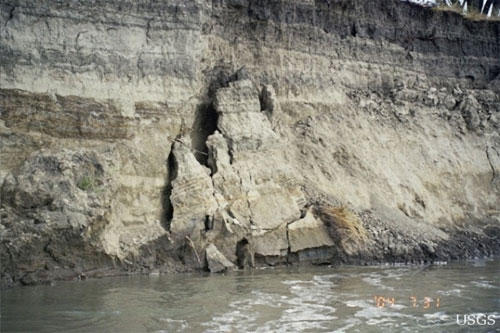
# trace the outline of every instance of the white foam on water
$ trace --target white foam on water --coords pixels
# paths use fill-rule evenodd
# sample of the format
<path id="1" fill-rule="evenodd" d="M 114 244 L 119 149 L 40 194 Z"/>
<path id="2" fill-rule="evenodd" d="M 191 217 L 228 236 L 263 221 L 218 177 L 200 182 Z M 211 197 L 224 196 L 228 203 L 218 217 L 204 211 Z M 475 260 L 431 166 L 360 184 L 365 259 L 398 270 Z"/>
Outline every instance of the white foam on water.
<path id="1" fill-rule="evenodd" d="M 286 301 L 286 296 L 282 296 L 274 294 L 267 293 L 257 290 L 255 290 L 250 294 L 254 297 L 244 300 L 250 307 L 258 305 L 263 305 L 273 307 L 281 307 L 284 301 Z M 234 302 L 234 306 L 239 306 L 238 302 Z"/>
<path id="2" fill-rule="evenodd" d="M 394 288 L 386 285 L 386 284 L 382 282 L 382 278 L 384 278 L 380 275 L 375 273 L 373 273 L 366 277 L 361 280 L 369 285 L 374 286 L 381 289 L 390 290 L 394 290 Z"/>
<path id="3" fill-rule="evenodd" d="M 173 331 L 178 332 L 184 331 L 189 328 L 189 323 L 185 320 L 178 320 L 170 318 L 166 317 L 168 318 L 158 318 L 157 320 L 165 324 L 166 326 L 164 330 L 160 330 L 155 332 L 169 332 Z"/>
<path id="4" fill-rule="evenodd" d="M 500 289 L 500 287 L 492 285 L 491 283 L 493 282 L 489 281 L 485 280 L 487 281 L 473 281 L 470 283 L 476 286 L 481 288 L 494 289 Z"/>
<path id="5" fill-rule="evenodd" d="M 337 279 L 350 278 L 350 276 L 346 274 L 336 273 L 332 273 L 330 274 L 320 275 L 316 276 L 321 279 L 330 279 L 328 280 Z"/>
<path id="6" fill-rule="evenodd" d="M 432 319 L 447 320 L 451 317 L 450 316 L 444 312 L 437 312 L 433 313 L 424 314 L 424 317 L 427 319 Z"/>
<path id="7" fill-rule="evenodd" d="M 283 315 L 280 320 L 282 322 L 290 322 L 311 321 L 329 321 L 339 319 L 335 316 L 317 313 L 315 309 L 294 308 L 296 309 L 291 309 L 285 310 Z M 331 309 L 332 313 L 336 309 Z"/>
<path id="8" fill-rule="evenodd" d="M 209 327 L 204 331 L 208 333 L 211 332 L 233 332 L 240 331 L 238 332 L 248 331 L 257 318 L 252 312 L 248 311 L 233 310 L 219 315 L 214 316 L 209 323 L 202 323 L 202 327 L 203 326 Z"/>
<path id="9" fill-rule="evenodd" d="M 353 315 L 358 318 L 363 318 L 367 319 L 367 324 L 372 325 L 379 323 L 391 322 L 395 320 L 394 318 L 415 318 L 411 315 L 407 315 L 396 311 L 406 308 L 406 306 L 396 304 L 391 307 L 377 307 L 371 304 L 364 300 L 352 300 L 344 302 L 348 307 L 358 307 L 362 309 L 358 311 Z"/>
<path id="10" fill-rule="evenodd" d="M 268 332 L 279 333 L 302 332 L 305 331 L 314 332 L 327 329 L 328 323 L 329 322 L 302 321 L 300 322 L 269 322 L 264 325 L 253 332 L 260 333 L 270 333 Z"/>
<path id="11" fill-rule="evenodd" d="M 319 275 L 313 277 L 313 281 L 321 285 L 326 285 L 331 288 L 336 286 L 336 284 L 332 281 L 335 277 L 331 275 Z"/>
<path id="12" fill-rule="evenodd" d="M 445 290 L 436 291 L 436 295 L 437 294 L 445 296 L 460 296 L 462 292 L 462 290 L 460 289 L 450 289 L 452 290 L 448 290 L 444 291 Z"/>
<path id="13" fill-rule="evenodd" d="M 375 325 L 379 325 L 387 323 L 393 323 L 396 321 L 393 319 L 387 318 L 375 319 L 373 318 L 366 321 L 366 324 L 371 326 Z"/>
<path id="14" fill-rule="evenodd" d="M 285 280 L 287 281 L 283 281 L 280 283 L 287 285 L 293 285 L 306 282 L 308 281 L 300 280 Z"/>
<path id="15" fill-rule="evenodd" d="M 456 324 L 455 318 L 444 312 L 436 312 L 434 313 L 424 314 L 423 317 L 425 318 L 417 318 L 417 325 L 422 328 L 434 328 L 441 327 L 452 326 Z"/>
<path id="16" fill-rule="evenodd" d="M 343 333 L 347 330 L 363 323 L 363 321 L 357 318 L 351 318 L 347 320 L 345 320 L 346 325 L 333 331 L 332 333 Z"/>
<path id="17" fill-rule="evenodd" d="M 385 278 L 393 280 L 400 280 L 403 276 L 404 274 L 393 272 L 395 273 L 390 272 L 388 273 L 387 273 Z"/>
<path id="18" fill-rule="evenodd" d="M 350 301 L 345 301 L 344 304 L 345 304 L 349 307 L 358 307 L 363 308 L 369 305 L 363 300 L 348 300 Z"/>
<path id="19" fill-rule="evenodd" d="M 300 304 L 306 303 L 319 304 L 329 304 L 338 297 L 335 294 L 331 288 L 335 285 L 331 282 L 329 282 L 323 278 L 318 277 L 314 276 L 311 281 L 286 281 L 283 283 L 290 286 L 289 291 L 296 296 L 290 300 L 293 303 L 299 301 Z"/>
<path id="20" fill-rule="evenodd" d="M 278 294 L 268 293 L 257 290 L 252 291 L 248 297 L 228 304 L 231 311 L 218 314 L 212 318 L 210 322 L 201 324 L 207 328 L 206 332 L 233 332 L 237 331 L 254 332 L 284 332 L 310 330 L 318 330 L 339 318 L 334 315 L 336 309 L 330 305 L 335 299 L 332 289 L 334 284 L 331 280 L 331 276 L 318 275 L 309 280 L 290 280 L 282 281 L 283 285 L 287 286 L 291 295 L 286 296 Z M 259 327 L 255 327 L 259 317 L 267 315 L 258 311 L 263 306 L 282 309 L 278 314 L 279 318 L 267 322 Z"/>
<path id="21" fill-rule="evenodd" d="M 208 328 L 206 332 L 233 332 L 237 331 L 254 332 L 299 332 L 305 330 L 319 330 L 331 325 L 331 322 L 338 319 L 334 314 L 337 310 L 330 305 L 336 300 L 336 296 L 332 290 L 334 284 L 331 280 L 333 276 L 317 275 L 308 280 L 290 280 L 282 281 L 283 285 L 287 286 L 291 295 L 286 296 L 258 291 L 252 291 L 249 297 L 229 304 L 230 311 L 214 316 L 211 321 L 202 325 Z M 267 306 L 284 310 L 277 312 L 278 318 L 268 321 L 259 327 L 255 327 L 259 318 L 266 315 L 257 311 L 259 306 Z"/>
<path id="22" fill-rule="evenodd" d="M 335 301 L 336 297 L 331 289 L 334 285 L 328 276 L 314 276 L 311 281 L 301 281 L 287 282 L 286 284 L 290 286 L 289 291 L 296 296 L 289 299 L 287 305 L 291 307 L 284 311 L 279 321 L 283 323 L 288 323 L 298 321 L 329 321 L 337 319 L 333 314 L 336 310 L 331 304 Z"/>

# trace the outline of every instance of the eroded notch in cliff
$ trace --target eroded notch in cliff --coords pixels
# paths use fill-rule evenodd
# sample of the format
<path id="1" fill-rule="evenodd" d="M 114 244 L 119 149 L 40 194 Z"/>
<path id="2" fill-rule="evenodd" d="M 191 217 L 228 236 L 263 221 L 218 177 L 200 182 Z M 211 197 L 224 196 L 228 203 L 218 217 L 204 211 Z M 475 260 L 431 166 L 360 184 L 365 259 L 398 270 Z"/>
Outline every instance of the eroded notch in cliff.
<path id="1" fill-rule="evenodd" d="M 485 152 L 486 152 L 486 156 L 490 167 L 492 172 L 492 177 L 490 183 L 491 186 L 494 182 L 497 176 L 496 170 L 492 162 L 491 157 L 489 151 L 490 147 L 488 146 L 487 145 Z"/>
<path id="2" fill-rule="evenodd" d="M 190 134 L 192 143 L 193 152 L 198 162 L 203 165 L 208 167 L 208 148 L 206 142 L 208 137 L 214 133 L 217 129 L 218 115 L 212 102 L 201 105 L 197 108 L 195 118 L 191 129 L 192 129 Z"/>
<path id="3" fill-rule="evenodd" d="M 164 190 L 162 194 L 162 202 L 163 208 L 162 221 L 161 221 L 166 230 L 170 231 L 170 225 L 173 218 L 174 210 L 173 206 L 171 202 L 170 197 L 172 193 L 172 184 L 173 180 L 177 177 L 177 171 L 178 167 L 173 152 L 174 148 L 174 144 L 172 144 L 169 155 L 167 161 L 167 176 L 166 185 Z"/>
<path id="4" fill-rule="evenodd" d="M 7 20 L 5 21 L 4 28 L 7 27 L 8 23 L 14 18 L 14 11 L 16 10 L 16 6 L 14 5 L 7 4 L 8 8 L 9 6 L 11 7 L 7 10 L 9 14 Z"/>

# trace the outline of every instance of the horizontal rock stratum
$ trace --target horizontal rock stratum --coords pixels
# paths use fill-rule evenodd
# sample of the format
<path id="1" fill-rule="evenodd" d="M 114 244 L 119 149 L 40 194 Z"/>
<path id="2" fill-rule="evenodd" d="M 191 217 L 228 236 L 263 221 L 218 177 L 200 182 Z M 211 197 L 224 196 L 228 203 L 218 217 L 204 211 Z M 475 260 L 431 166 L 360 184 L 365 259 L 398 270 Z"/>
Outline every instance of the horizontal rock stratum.
<path id="1" fill-rule="evenodd" d="M 1 278 L 3 286 L 117 274 L 227 269 L 286 264 L 364 264 L 388 262 L 428 262 L 498 254 L 500 249 L 500 21 L 471 21 L 454 12 L 431 10 L 397 0 L 297 0 L 85 1 L 72 2 L 11 0 L 0 3 L 0 87 Z"/>

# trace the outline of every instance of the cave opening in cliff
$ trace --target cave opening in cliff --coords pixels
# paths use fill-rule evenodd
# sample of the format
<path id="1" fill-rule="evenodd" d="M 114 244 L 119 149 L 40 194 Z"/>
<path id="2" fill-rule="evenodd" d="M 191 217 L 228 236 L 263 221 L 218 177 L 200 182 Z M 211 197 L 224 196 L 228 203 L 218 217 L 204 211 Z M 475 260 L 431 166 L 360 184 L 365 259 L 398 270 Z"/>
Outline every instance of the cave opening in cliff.
<path id="1" fill-rule="evenodd" d="M 194 121 L 191 127 L 191 137 L 193 152 L 199 163 L 208 167 L 208 148 L 206 144 L 207 138 L 217 130 L 218 115 L 213 104 L 214 103 L 206 103 L 201 105 L 197 108 Z"/>

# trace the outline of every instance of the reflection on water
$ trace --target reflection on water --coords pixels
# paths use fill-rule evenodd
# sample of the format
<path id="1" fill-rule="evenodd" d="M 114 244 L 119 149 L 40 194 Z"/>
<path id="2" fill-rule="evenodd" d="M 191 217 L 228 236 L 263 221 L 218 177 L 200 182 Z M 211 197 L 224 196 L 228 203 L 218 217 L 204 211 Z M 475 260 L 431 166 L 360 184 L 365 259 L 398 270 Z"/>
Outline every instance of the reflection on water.
<path id="1" fill-rule="evenodd" d="M 77 282 L 59 282 L 54 286 L 26 287 L 3 291 L 1 303 L 1 332 L 381 332 L 500 332 L 500 260 L 487 259 L 439 266 L 415 266 L 339 267 L 306 267 L 229 273 L 225 275 L 134 276 Z M 479 325 L 461 326 L 457 324 L 457 315 L 479 313 L 492 316 L 496 320 L 494 325 Z"/>

